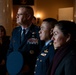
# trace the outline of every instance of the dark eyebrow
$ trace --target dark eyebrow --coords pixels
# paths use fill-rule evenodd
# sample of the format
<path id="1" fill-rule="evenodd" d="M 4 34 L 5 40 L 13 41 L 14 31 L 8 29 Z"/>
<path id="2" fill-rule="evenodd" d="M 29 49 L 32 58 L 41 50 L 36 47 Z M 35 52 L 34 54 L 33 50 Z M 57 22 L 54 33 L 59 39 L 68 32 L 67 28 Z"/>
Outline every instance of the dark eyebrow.
<path id="1" fill-rule="evenodd" d="M 23 14 L 16 14 L 19 15 L 25 15 Z"/>

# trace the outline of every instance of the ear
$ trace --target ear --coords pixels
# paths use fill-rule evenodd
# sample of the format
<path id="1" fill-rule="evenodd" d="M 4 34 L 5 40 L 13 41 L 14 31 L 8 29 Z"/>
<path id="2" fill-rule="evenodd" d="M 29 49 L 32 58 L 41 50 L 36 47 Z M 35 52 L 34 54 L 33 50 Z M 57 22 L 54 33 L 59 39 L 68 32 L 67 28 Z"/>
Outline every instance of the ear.
<path id="1" fill-rule="evenodd" d="M 71 36 L 69 33 L 67 36 L 66 42 L 68 42 L 70 40 Z"/>
<path id="2" fill-rule="evenodd" d="M 51 28 L 50 33 L 51 36 L 53 33 L 53 28 Z"/>
<path id="3" fill-rule="evenodd" d="M 30 14 L 26 15 L 29 17 L 26 19 L 30 19 L 31 17 L 31 15 Z"/>

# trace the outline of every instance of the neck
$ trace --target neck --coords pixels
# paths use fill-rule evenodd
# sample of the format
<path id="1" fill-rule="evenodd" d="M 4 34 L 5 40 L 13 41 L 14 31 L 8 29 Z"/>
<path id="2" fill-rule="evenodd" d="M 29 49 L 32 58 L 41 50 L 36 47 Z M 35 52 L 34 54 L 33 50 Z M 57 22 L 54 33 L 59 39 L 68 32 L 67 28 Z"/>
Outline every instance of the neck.
<path id="1" fill-rule="evenodd" d="M 27 28 L 31 26 L 32 23 L 27 24 L 21 26 L 24 28 Z"/>

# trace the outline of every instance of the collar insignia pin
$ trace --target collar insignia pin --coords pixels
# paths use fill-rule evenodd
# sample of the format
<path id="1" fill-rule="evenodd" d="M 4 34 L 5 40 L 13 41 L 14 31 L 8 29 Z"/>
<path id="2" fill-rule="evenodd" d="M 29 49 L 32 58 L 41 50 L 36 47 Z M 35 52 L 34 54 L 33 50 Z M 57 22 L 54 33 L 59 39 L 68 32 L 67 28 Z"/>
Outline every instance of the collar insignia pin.
<path id="1" fill-rule="evenodd" d="M 43 51 L 46 53 L 48 53 L 48 49 L 47 49 Z"/>
<path id="2" fill-rule="evenodd" d="M 41 56 L 46 56 L 46 53 L 41 53 Z"/>

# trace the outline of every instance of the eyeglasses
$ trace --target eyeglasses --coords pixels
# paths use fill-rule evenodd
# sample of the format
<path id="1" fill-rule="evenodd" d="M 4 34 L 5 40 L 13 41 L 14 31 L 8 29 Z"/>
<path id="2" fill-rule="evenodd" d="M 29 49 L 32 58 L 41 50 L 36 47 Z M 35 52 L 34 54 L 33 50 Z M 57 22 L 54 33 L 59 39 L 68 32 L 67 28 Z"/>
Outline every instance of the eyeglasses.
<path id="1" fill-rule="evenodd" d="M 24 15 L 26 14 L 17 14 L 17 16 Z"/>

